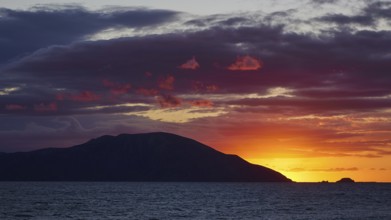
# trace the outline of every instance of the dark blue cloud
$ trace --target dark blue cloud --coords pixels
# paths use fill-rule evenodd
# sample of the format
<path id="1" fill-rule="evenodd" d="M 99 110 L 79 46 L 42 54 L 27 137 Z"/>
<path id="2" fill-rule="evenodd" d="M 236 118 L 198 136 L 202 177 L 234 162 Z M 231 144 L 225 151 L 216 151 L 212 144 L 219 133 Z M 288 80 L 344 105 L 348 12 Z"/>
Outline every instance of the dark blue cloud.
<path id="1" fill-rule="evenodd" d="M 341 14 L 329 14 L 327 15 L 322 17 L 317 20 L 322 21 L 328 23 L 334 23 L 342 25 L 351 24 L 368 25 L 372 25 L 374 24 L 376 20 L 371 16 L 364 15 L 350 16 L 345 15 Z"/>
<path id="2" fill-rule="evenodd" d="M 118 28 L 122 27 L 141 28 L 165 23 L 173 20 L 179 12 L 164 10 L 157 10 L 138 8 L 126 8 L 101 11 L 90 11 L 78 6 L 58 7 L 52 7 L 41 7 L 26 11 L 8 9 L 4 8 L 0 8 L 0 49 L 0 64 L 9 60 L 22 57 L 38 49 L 52 45 L 59 45 L 81 40 L 86 36 L 108 28 Z"/>
<path id="3" fill-rule="evenodd" d="M 341 0 L 310 0 L 311 3 L 316 5 L 329 4 L 334 4 L 339 2 Z"/>
<path id="4" fill-rule="evenodd" d="M 372 26 L 377 25 L 380 19 L 391 19 L 391 2 L 381 1 L 374 1 L 368 3 L 363 9 L 356 14 L 350 15 L 341 14 L 333 13 L 325 15 L 315 19 L 315 20 L 330 24 L 345 25 L 352 25 Z M 318 1 L 322 2 L 323 0 Z M 326 2 L 329 0 L 325 0 Z M 354 26 L 352 27 L 354 30 Z"/>

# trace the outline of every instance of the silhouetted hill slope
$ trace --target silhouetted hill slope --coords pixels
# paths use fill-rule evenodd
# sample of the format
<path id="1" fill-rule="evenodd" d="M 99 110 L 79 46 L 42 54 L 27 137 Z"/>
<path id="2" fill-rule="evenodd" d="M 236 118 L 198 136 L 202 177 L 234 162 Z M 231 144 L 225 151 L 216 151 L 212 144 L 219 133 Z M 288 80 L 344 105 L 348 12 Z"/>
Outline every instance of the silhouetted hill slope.
<path id="1" fill-rule="evenodd" d="M 337 181 L 335 182 L 337 183 L 355 183 L 355 181 L 353 179 L 349 178 L 343 178 Z"/>
<path id="2" fill-rule="evenodd" d="M 116 136 L 103 136 L 70 148 L 50 148 L 29 152 L 0 154 L 0 180 L 41 181 L 238 181 L 261 182 L 291 182 L 284 175 L 265 167 L 251 164 L 235 155 L 226 155 L 196 141 L 169 133 L 150 133 L 146 134 L 123 134 Z"/>

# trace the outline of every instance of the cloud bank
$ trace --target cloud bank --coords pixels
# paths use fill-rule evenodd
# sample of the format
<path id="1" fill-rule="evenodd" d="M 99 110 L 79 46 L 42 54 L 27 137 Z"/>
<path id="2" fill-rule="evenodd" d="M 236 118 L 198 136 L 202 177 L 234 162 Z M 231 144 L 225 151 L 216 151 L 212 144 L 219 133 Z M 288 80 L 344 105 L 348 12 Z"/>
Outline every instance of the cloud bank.
<path id="1" fill-rule="evenodd" d="M 270 14 L 260 13 L 196 16 L 174 11 L 140 8 L 126 8 L 96 11 L 90 11 L 79 6 L 65 7 L 40 7 L 25 11 L 0 9 L 0 47 L 0 145 L 0 151 L 17 151 L 46 147 L 69 146 L 103 134 L 133 133 L 162 130 L 189 136 L 225 149 L 237 145 L 249 146 L 258 143 L 265 149 L 278 145 L 293 147 L 280 149 L 301 157 L 345 156 L 378 157 L 389 155 L 391 106 L 391 78 L 389 72 L 391 68 L 391 32 L 390 23 L 391 3 L 385 1 L 369 2 L 352 14 L 323 13 L 304 20 L 292 10 L 276 12 Z M 128 30 L 128 35 L 94 40 L 88 37 L 105 31 Z M 310 6 L 336 4 L 340 1 L 307 1 Z M 311 29 L 295 29 L 309 25 Z M 224 139 L 228 136 L 233 140 L 229 143 Z"/>

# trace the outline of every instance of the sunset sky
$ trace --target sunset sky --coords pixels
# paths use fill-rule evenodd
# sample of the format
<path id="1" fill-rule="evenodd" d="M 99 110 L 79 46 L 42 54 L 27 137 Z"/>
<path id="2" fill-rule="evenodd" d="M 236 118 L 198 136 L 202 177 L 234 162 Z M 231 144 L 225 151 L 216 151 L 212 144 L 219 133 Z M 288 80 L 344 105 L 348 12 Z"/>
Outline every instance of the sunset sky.
<path id="1" fill-rule="evenodd" d="M 343 177 L 350 177 L 357 181 L 391 182 L 391 1 L 367 0 L 258 0 L 178 1 L 126 0 L 106 1 L 28 0 L 0 1 L 0 44 L 0 152 L 26 151 L 50 147 L 69 147 L 105 134 L 140 133 L 159 131 L 170 132 L 192 138 L 225 153 L 238 155 L 251 162 L 270 167 L 297 181 L 335 181 Z"/>

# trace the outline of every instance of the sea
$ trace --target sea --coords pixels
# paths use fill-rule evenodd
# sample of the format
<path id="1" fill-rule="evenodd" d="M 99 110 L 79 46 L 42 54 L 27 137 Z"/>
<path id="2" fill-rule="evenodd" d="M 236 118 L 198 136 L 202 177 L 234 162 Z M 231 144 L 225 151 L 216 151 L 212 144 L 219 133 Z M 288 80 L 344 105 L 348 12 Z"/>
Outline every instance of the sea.
<path id="1" fill-rule="evenodd" d="M 319 183 L 198 183 L 148 182 L 0 182 L 0 220 L 17 219 L 79 219 L 83 220 L 132 219 L 145 219 L 150 220 L 165 219 L 169 220 L 174 219 L 312 219 L 337 220 L 348 219 L 376 219 L 387 220 L 391 219 L 391 184 L 381 183 L 355 183 L 351 184 Z"/>

